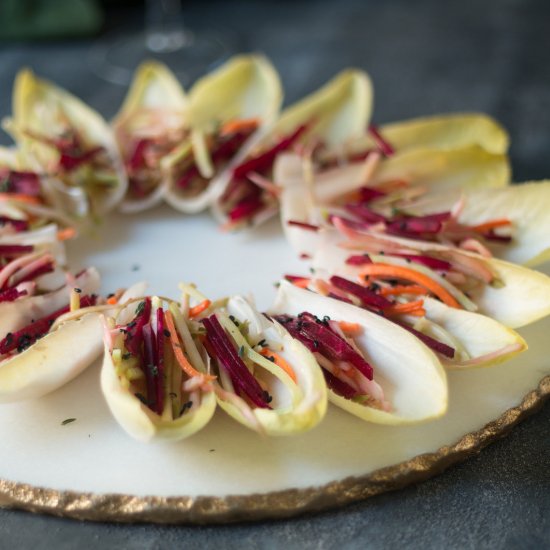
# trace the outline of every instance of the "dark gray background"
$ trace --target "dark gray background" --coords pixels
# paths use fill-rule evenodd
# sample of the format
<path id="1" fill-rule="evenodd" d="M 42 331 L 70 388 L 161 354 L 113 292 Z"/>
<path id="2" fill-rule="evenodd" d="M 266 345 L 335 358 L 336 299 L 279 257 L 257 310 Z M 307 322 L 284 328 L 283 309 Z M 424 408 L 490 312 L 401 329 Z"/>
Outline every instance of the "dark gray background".
<path id="1" fill-rule="evenodd" d="M 467 110 L 485 111 L 500 120 L 512 135 L 511 154 L 515 181 L 550 178 L 550 3 L 546 0 L 431 0 L 363 1 L 357 0 L 285 2 L 241 0 L 220 2 L 186 3 L 189 26 L 228 28 L 235 32 L 243 51 L 255 50 L 267 53 L 281 73 L 288 103 L 311 91 L 345 66 L 353 65 L 367 69 L 375 82 L 375 122 L 381 122 L 440 112 Z M 550 404 L 546 404 L 542 411 L 514 430 L 510 436 L 483 451 L 480 455 L 424 484 L 381 496 L 341 510 L 287 521 L 216 527 L 184 527 L 132 526 L 84 523 L 0 509 L 0 548 L 124 548 L 143 549 L 184 547 L 249 548 L 399 548 L 403 546 L 429 548 L 539 548 L 550 545 Z M 90 42 L 71 41 L 36 44 L 0 44 L 0 115 L 9 114 L 12 79 L 22 64 L 70 89 L 110 118 L 116 111 L 126 90 L 100 81 L 86 65 Z M 139 14 L 131 10 L 112 13 L 108 26 L 120 34 L 139 24 Z"/>

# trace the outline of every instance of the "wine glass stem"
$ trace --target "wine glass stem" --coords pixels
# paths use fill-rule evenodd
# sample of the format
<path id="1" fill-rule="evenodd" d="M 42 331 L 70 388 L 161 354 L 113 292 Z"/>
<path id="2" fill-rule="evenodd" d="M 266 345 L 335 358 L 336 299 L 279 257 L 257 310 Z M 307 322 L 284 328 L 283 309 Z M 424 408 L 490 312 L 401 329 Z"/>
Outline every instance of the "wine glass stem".
<path id="1" fill-rule="evenodd" d="M 146 43 L 149 50 L 156 53 L 163 53 L 172 52 L 187 46 L 192 40 L 192 34 L 185 28 L 183 20 L 183 11 L 181 5 L 181 0 L 147 0 L 146 9 Z"/>

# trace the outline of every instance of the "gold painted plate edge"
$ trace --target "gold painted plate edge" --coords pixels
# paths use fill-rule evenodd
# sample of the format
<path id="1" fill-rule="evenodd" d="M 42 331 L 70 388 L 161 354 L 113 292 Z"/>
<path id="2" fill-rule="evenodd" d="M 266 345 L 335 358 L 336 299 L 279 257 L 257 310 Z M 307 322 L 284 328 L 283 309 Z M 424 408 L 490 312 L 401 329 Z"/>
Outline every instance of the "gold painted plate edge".
<path id="1" fill-rule="evenodd" d="M 538 409 L 550 395 L 550 375 L 542 379 L 537 388 L 526 395 L 518 406 L 511 408 L 479 430 L 462 436 L 455 444 L 441 447 L 437 451 L 416 456 L 409 460 L 380 469 L 363 476 L 353 476 L 318 487 L 285 490 L 263 494 L 231 495 L 223 497 L 205 496 L 176 496 L 168 497 L 83 493 L 72 491 L 61 491 L 0 479 L 0 507 L 19 509 L 89 521 L 142 522 L 173 524 L 210 524 L 285 518 L 302 514 L 320 511 L 345 505 L 385 492 L 398 489 L 427 479 L 481 451 L 487 445 L 506 435 L 513 427 Z"/>

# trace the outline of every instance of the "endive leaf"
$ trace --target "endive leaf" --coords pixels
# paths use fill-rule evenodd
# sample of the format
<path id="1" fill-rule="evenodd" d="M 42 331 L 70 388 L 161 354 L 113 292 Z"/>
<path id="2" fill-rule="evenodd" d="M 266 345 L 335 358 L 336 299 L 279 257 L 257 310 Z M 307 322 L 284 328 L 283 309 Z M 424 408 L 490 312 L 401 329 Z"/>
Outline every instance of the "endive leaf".
<path id="1" fill-rule="evenodd" d="M 321 137 L 328 146 L 338 146 L 362 135 L 369 122 L 372 110 L 373 92 L 371 80 L 364 71 L 353 69 L 348 69 L 340 73 L 318 90 L 285 109 L 270 134 L 277 135 L 289 133 L 302 124 L 313 123 L 307 135 Z"/>
<path id="2" fill-rule="evenodd" d="M 102 347 L 102 329 L 99 316 L 95 313 L 88 313 L 78 320 L 67 322 L 54 331 L 48 334 L 24 351 L 0 363 L 0 404 L 39 397 L 57 389 L 78 375 L 99 357 Z"/>
<path id="3" fill-rule="evenodd" d="M 274 121 L 278 114 L 282 98 L 282 89 L 278 74 L 267 58 L 259 55 L 240 55 L 232 58 L 218 69 L 200 79 L 192 88 L 189 94 L 189 119 L 192 130 L 190 139 L 186 140 L 168 156 L 162 166 L 169 182 L 166 197 L 167 202 L 180 211 L 187 213 L 196 213 L 208 207 L 221 192 L 223 185 L 220 176 L 243 157 L 250 148 Z M 216 136 L 223 124 L 240 120 L 253 120 L 257 122 L 257 128 L 240 145 L 237 152 L 231 154 L 229 159 L 221 159 L 216 163 L 207 144 Z M 177 178 L 178 165 L 185 163 L 198 169 L 197 178 L 206 180 L 201 190 L 194 192 L 179 188 Z"/>
<path id="4" fill-rule="evenodd" d="M 452 190 L 467 190 L 479 188 L 493 188 L 505 186 L 509 182 L 510 174 L 509 162 L 506 155 L 489 153 L 478 145 L 458 149 L 442 150 L 425 148 L 411 150 L 401 154 L 396 154 L 380 163 L 368 185 L 373 186 L 392 180 L 403 180 L 413 185 L 418 185 L 428 188 L 431 193 Z"/>
<path id="5" fill-rule="evenodd" d="M 58 139 L 68 130 L 75 130 L 89 150 L 102 146 L 109 160 L 109 182 L 98 181 L 98 173 L 90 173 L 85 177 L 85 181 L 77 184 L 83 186 L 93 214 L 99 215 L 113 208 L 124 195 L 127 184 L 126 177 L 114 138 L 108 125 L 100 115 L 73 95 L 49 82 L 38 78 L 29 70 L 22 70 L 16 77 L 13 95 L 13 119 L 7 122 L 8 127 L 25 153 L 34 156 L 41 168 L 54 176 L 59 154 L 56 149 L 34 138 L 30 134 L 48 139 Z"/>
<path id="6" fill-rule="evenodd" d="M 503 154 L 507 152 L 509 145 L 509 136 L 503 127 L 494 119 L 484 113 L 450 113 L 406 120 L 381 125 L 378 129 L 383 137 L 390 143 L 397 153 L 423 148 L 449 150 L 477 145 L 489 152 L 495 154 Z M 370 135 L 366 135 L 350 145 L 352 151 L 362 151 L 376 146 L 375 142 Z"/>
<path id="7" fill-rule="evenodd" d="M 433 353 L 416 338 L 400 327 L 377 315 L 351 305 L 298 288 L 285 281 L 281 281 L 275 302 L 268 312 L 272 314 L 286 314 L 295 316 L 306 311 L 321 319 L 328 316 L 333 320 L 359 324 L 363 329 L 361 334 L 354 338 L 360 350 L 374 368 L 374 378 L 383 388 L 386 400 L 390 402 L 392 410 L 389 412 L 366 406 L 339 396 L 329 390 L 329 401 L 359 417 L 371 422 L 394 425 L 411 424 L 436 418 L 444 414 L 447 408 L 448 392 L 445 371 Z"/>
<path id="8" fill-rule="evenodd" d="M 262 382 L 273 399 L 271 409 L 236 407 L 233 401 L 227 401 L 222 393 L 218 393 L 218 402 L 222 409 L 239 422 L 251 429 L 270 436 L 279 436 L 290 435 L 308 430 L 317 425 L 325 415 L 327 403 L 327 393 L 323 375 L 312 354 L 298 341 L 292 338 L 284 328 L 262 316 L 248 300 L 240 296 L 235 296 L 230 299 L 227 305 L 227 312 L 241 325 L 245 325 L 248 329 L 249 345 L 244 344 L 245 339 L 241 336 L 238 343 L 243 344 L 251 355 L 256 355 L 249 344 L 256 345 L 263 340 L 268 348 L 275 347 L 273 351 L 290 365 L 296 377 L 295 384 L 283 370 L 266 360 L 268 369 L 255 359 L 256 368 L 254 376 Z M 282 374 L 274 375 L 275 369 L 281 370 Z"/>
<path id="9" fill-rule="evenodd" d="M 451 346 L 464 351 L 470 361 L 466 361 L 463 368 L 467 366 L 488 366 L 505 360 L 520 352 L 526 350 L 527 346 L 523 339 L 514 331 L 507 327 L 505 321 L 492 319 L 489 315 L 489 311 L 483 311 L 484 315 L 474 312 L 449 307 L 435 299 L 427 298 L 424 300 L 425 318 L 447 331 L 455 341 Z M 339 275 L 355 281 L 359 275 L 360 267 L 345 263 L 352 252 L 336 245 L 338 240 L 334 231 L 323 231 L 320 237 L 321 242 L 312 260 L 314 276 L 331 275 Z M 452 367 L 454 363 L 448 362 L 446 366 Z M 459 357 L 458 365 L 464 358 Z"/>
<path id="10" fill-rule="evenodd" d="M 136 71 L 128 93 L 120 110 L 112 124 L 122 156 L 127 165 L 134 151 L 136 142 L 141 139 L 155 138 L 174 140 L 188 127 L 187 98 L 183 89 L 170 69 L 160 62 L 149 61 L 140 65 Z M 154 180 L 152 190 L 144 196 L 135 196 L 132 192 L 132 180 L 121 209 L 125 212 L 135 212 L 150 208 L 162 200 L 167 183 L 161 169 L 162 157 L 150 176 Z"/>
<path id="11" fill-rule="evenodd" d="M 484 243 L 495 255 L 504 260 L 529 266 L 536 266 L 550 259 L 550 216 L 548 212 L 550 201 L 550 180 L 531 182 L 495 189 L 479 189 L 470 191 L 462 196 L 463 204 L 458 217 L 459 222 L 470 225 L 478 224 L 494 219 L 507 219 L 512 222 L 512 242 L 504 244 Z M 456 202 L 456 194 L 442 194 L 435 197 L 426 196 L 406 208 L 414 213 L 426 214 L 432 212 L 438 212 L 450 209 Z"/>

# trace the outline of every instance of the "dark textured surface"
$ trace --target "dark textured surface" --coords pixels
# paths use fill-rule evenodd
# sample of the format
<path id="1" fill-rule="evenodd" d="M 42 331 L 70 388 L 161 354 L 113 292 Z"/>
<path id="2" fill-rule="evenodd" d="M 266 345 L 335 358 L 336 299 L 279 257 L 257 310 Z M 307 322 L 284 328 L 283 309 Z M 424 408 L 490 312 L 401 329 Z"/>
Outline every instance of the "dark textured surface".
<path id="1" fill-rule="evenodd" d="M 289 102 L 312 90 L 343 67 L 352 64 L 369 70 L 376 90 L 375 121 L 385 121 L 446 111 L 482 110 L 500 119 L 512 136 L 512 163 L 516 181 L 550 177 L 550 4 L 547 0 L 419 1 L 262 2 L 258 1 L 192 3 L 187 11 L 190 25 L 228 26 L 240 35 L 244 49 L 264 51 L 280 70 Z M 509 437 L 489 447 L 478 456 L 421 485 L 371 499 L 346 509 L 291 521 L 219 527 L 170 527 L 88 524 L 0 509 L 0 548 L 64 549 L 89 547 L 147 549 L 183 547 L 254 548 L 403 548 L 541 548 L 550 545 L 550 404 L 512 432 Z M 9 113 L 11 80 L 22 64 L 70 89 L 109 117 L 116 112 L 125 90 L 104 83 L 91 74 L 85 62 L 90 43 L 67 42 L 41 45 L 2 45 L 0 51 L 0 115 Z"/>

